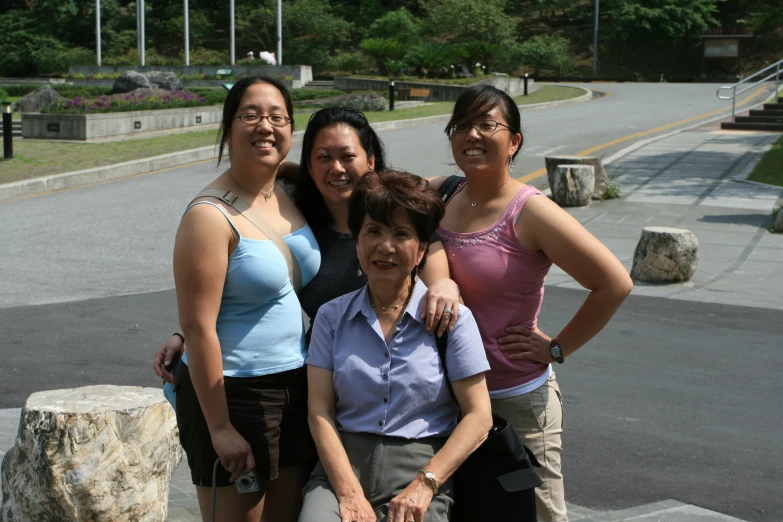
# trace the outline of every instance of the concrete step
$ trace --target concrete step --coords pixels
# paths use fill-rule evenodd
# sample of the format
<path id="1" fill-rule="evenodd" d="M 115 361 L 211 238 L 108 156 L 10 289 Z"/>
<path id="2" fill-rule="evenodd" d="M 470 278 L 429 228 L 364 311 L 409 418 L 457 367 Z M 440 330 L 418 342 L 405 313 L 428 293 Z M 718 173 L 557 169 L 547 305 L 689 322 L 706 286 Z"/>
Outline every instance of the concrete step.
<path id="1" fill-rule="evenodd" d="M 311 81 L 306 84 L 304 88 L 319 89 L 334 89 L 334 81 Z"/>
<path id="2" fill-rule="evenodd" d="M 783 109 L 779 110 L 775 110 L 769 109 L 771 110 L 750 110 L 748 115 L 752 117 L 755 116 L 776 116 L 783 117 Z"/>
<path id="3" fill-rule="evenodd" d="M 735 122 L 748 123 L 783 123 L 783 116 L 762 115 L 756 116 L 739 116 L 735 117 Z"/>
<path id="4" fill-rule="evenodd" d="M 783 110 L 783 103 L 767 103 L 765 104 L 764 105 L 764 110 Z"/>
<path id="5" fill-rule="evenodd" d="M 760 131 L 772 131 L 783 132 L 783 123 L 770 123 L 748 122 L 721 122 L 721 129 L 728 130 L 737 130 Z"/>

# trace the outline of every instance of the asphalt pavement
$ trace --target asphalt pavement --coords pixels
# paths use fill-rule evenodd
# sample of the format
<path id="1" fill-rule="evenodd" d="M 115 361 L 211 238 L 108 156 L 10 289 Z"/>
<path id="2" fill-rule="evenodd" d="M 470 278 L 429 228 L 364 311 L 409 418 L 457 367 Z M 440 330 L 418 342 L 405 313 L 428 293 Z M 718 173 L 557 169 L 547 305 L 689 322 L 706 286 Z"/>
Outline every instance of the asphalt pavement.
<path id="1" fill-rule="evenodd" d="M 780 521 L 782 512 L 783 408 L 778 400 L 783 359 L 783 236 L 767 233 L 771 207 L 780 200 L 781 190 L 733 181 L 774 135 L 723 133 L 707 127 L 649 143 L 612 162 L 609 167 L 624 197 L 570 211 L 629 267 L 642 225 L 677 226 L 694 230 L 701 244 L 700 266 L 691 282 L 679 285 L 638 285 L 611 323 L 595 340 L 556 369 L 565 397 L 564 472 L 573 521 Z M 160 386 L 151 369 L 151 353 L 177 326 L 170 262 L 173 237 L 184 203 L 216 174 L 214 166 L 204 164 L 0 204 L 0 409 L 0 455 L 12 445 L 18 410 L 33 391 L 103 383 Z M 580 105 L 523 113 L 527 144 L 515 172 L 520 178 L 542 167 L 544 153 L 570 154 L 598 147 L 597 155 L 609 155 L 637 140 L 684 126 L 689 122 L 646 133 L 723 107 L 714 99 L 714 85 L 606 85 L 611 94 Z M 451 174 L 449 148 L 441 129 L 434 126 L 382 133 L 393 165 L 424 175 Z M 556 333 L 568 321 L 587 294 L 555 268 L 549 278 L 540 323 L 544 331 Z M 197 510 L 183 464 L 172 482 L 169 520 L 193 520 Z"/>

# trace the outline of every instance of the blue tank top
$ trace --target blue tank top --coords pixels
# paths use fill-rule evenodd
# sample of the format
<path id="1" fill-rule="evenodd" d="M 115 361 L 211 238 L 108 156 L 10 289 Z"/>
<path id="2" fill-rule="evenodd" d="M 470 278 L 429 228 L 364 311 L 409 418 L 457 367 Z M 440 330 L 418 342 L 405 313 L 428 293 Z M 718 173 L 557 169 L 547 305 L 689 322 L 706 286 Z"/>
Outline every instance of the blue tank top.
<path id="1" fill-rule="evenodd" d="M 217 204 L 207 201 L 198 201 L 187 208 L 200 204 L 209 204 L 221 211 L 239 238 L 237 247 L 229 257 L 226 276 L 216 328 L 221 347 L 224 377 L 250 377 L 277 373 L 302 367 L 306 356 L 304 323 L 300 304 L 290 280 L 285 259 L 272 240 L 256 240 L 243 237 L 224 210 Z M 320 257 L 317 242 L 308 224 L 283 238 L 300 265 L 303 287 L 312 280 L 319 269 Z M 186 353 L 182 360 L 187 364 Z"/>

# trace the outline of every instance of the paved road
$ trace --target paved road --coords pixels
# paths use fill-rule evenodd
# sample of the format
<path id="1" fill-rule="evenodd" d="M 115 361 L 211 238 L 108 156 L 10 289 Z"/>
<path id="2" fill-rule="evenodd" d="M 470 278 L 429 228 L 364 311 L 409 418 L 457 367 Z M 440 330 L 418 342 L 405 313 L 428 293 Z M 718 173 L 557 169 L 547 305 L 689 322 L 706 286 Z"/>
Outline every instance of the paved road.
<path id="1" fill-rule="evenodd" d="M 599 510 L 618 509 L 670 498 L 753 521 L 779 521 L 783 506 L 780 494 L 783 438 L 779 377 L 783 368 L 781 316 L 779 311 L 633 295 L 601 336 L 558 370 L 566 402 L 566 472 L 568 501 Z M 0 408 L 17 408 L 32 391 L 99 383 L 158 386 L 150 368 L 150 357 L 158 343 L 177 325 L 170 264 L 173 236 L 183 204 L 215 175 L 213 166 L 201 165 L 0 204 Z M 515 171 L 521 176 L 544 166 L 538 151 L 556 148 L 559 153 L 572 153 L 719 108 L 712 85 L 605 85 L 613 94 L 581 105 L 523 114 L 529 147 Z M 438 127 L 383 133 L 393 164 L 425 175 L 450 174 L 447 142 Z M 585 295 L 577 289 L 549 287 L 540 323 L 546 331 L 558 331 Z M 604 149 L 607 154 L 629 142 Z"/>

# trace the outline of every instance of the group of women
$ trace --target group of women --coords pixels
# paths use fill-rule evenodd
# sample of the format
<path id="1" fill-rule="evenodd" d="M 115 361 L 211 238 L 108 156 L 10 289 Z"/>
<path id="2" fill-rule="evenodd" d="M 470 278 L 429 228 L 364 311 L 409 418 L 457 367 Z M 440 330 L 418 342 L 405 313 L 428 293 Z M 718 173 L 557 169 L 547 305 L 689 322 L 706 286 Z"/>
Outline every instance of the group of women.
<path id="1" fill-rule="evenodd" d="M 460 96 L 446 130 L 454 158 L 465 178 L 447 199 L 437 192 L 445 178 L 423 179 L 411 173 L 389 170 L 381 141 L 361 113 L 345 108 L 323 109 L 312 116 L 305 133 L 300 165 L 285 162 L 294 128 L 292 102 L 286 89 L 272 78 L 258 77 L 239 80 L 228 94 L 222 115 L 220 156 L 227 145 L 231 166 L 207 188 L 233 192 L 282 237 L 300 266 L 303 290 L 296 296 L 284 256 L 271 239 L 225 201 L 199 197 L 186 209 L 175 240 L 174 267 L 180 322 L 187 345 L 177 380 L 177 420 L 204 521 L 211 519 L 213 485 L 217 520 L 447 522 L 453 501 L 450 477 L 486 437 L 495 412 L 507 419 L 540 463 L 541 486 L 535 491 L 539 521 L 567 521 L 560 463 L 563 403 L 551 363 L 561 363 L 603 328 L 632 288 L 627 272 L 615 257 L 575 220 L 535 189 L 511 178 L 510 168 L 523 143 L 517 104 L 505 93 L 488 85 L 473 86 Z M 585 302 L 555 339 L 536 328 L 547 273 L 554 262 L 590 291 Z M 172 383 L 168 364 L 184 347 L 176 335 L 155 354 L 154 371 Z M 241 494 L 230 483 L 252 469 L 259 483 L 259 492 Z M 434 338 L 448 329 L 446 351 L 442 361 Z M 306 332 L 301 309 L 313 320 Z"/>

